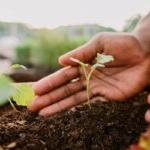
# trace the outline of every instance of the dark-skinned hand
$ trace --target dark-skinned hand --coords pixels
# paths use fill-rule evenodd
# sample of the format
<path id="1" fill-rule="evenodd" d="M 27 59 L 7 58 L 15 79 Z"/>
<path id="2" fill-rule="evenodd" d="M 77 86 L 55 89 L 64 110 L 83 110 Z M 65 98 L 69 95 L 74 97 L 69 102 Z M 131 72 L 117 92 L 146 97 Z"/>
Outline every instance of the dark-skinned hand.
<path id="1" fill-rule="evenodd" d="M 75 106 L 87 101 L 86 88 L 86 82 L 84 76 L 83 70 L 79 65 L 69 59 L 72 57 L 78 59 L 81 61 L 92 65 L 94 62 L 97 53 L 101 53 L 114 56 L 114 61 L 106 64 L 106 68 L 98 69 L 94 72 L 90 82 L 90 95 L 91 99 L 98 96 L 101 96 L 109 100 L 116 100 L 120 101 L 125 100 L 141 91 L 149 84 L 150 80 L 149 76 L 150 72 L 150 60 L 149 55 L 146 54 L 142 46 L 140 41 L 132 34 L 122 33 L 101 33 L 96 35 L 92 40 L 80 47 L 60 57 L 59 60 L 60 64 L 65 67 L 52 74 L 42 79 L 34 84 L 33 88 L 36 94 L 35 98 L 30 106 L 28 106 L 29 111 L 37 112 L 42 116 L 48 116 L 64 110 L 69 109 Z M 71 81 L 76 78 L 80 78 L 80 80 L 73 82 Z M 150 97 L 149 102 L 150 104 Z M 90 68 L 87 69 L 90 70 Z"/>

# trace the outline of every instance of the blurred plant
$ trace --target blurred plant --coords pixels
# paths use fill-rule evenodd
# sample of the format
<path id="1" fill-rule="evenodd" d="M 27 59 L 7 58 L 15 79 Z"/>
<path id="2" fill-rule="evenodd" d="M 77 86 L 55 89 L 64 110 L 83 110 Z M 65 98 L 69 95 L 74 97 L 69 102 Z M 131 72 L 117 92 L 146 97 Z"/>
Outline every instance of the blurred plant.
<path id="1" fill-rule="evenodd" d="M 58 32 L 54 31 L 50 31 L 45 29 L 46 30 L 41 30 L 41 31 L 37 33 L 34 39 L 36 43 L 34 48 L 31 51 L 32 58 L 31 60 L 33 64 L 38 65 L 43 65 L 54 68 L 58 67 L 58 57 L 63 54 L 76 47 L 84 43 L 85 41 L 84 39 L 72 40 L 69 39 L 65 34 L 61 34 Z"/>
<path id="2" fill-rule="evenodd" d="M 123 29 L 123 32 L 132 32 L 141 18 L 141 15 L 137 15 L 135 16 L 134 16 L 127 20 L 125 25 Z"/>
<path id="3" fill-rule="evenodd" d="M 4 105 L 8 100 L 15 111 L 16 109 L 12 101 L 15 101 L 17 105 L 26 106 L 31 103 L 32 100 L 34 96 L 34 93 L 32 89 L 31 85 L 30 85 L 26 83 L 15 83 L 17 84 L 13 83 L 13 82 L 8 76 L 1 74 L 0 77 L 0 106 Z M 19 65 L 20 64 L 17 64 L 13 65 L 13 68 L 19 68 Z M 22 68 L 26 68 L 21 65 L 20 66 Z"/>
<path id="4" fill-rule="evenodd" d="M 9 97 L 14 93 L 14 89 L 13 89 L 11 84 L 9 83 L 12 83 L 12 80 L 8 77 L 4 75 L 1 74 L 0 77 L 0 106 L 4 105 L 8 100 Z"/>
<path id="5" fill-rule="evenodd" d="M 15 55 L 14 62 L 20 64 L 26 65 L 27 66 L 31 64 L 31 51 L 33 47 L 34 43 L 34 41 L 32 40 L 27 40 L 17 46 L 15 50 Z"/>
<path id="6" fill-rule="evenodd" d="M 66 34 L 55 31 L 53 31 L 46 29 L 42 29 L 35 33 L 35 34 L 32 39 L 33 40 L 28 40 L 22 43 L 16 47 L 16 54 L 15 63 L 17 63 L 25 65 L 32 64 L 35 66 L 45 66 L 53 68 L 57 68 L 59 67 L 58 62 L 58 57 L 63 54 L 77 47 L 87 41 L 88 40 L 84 37 L 81 37 L 77 39 L 69 39 L 67 35 Z"/>

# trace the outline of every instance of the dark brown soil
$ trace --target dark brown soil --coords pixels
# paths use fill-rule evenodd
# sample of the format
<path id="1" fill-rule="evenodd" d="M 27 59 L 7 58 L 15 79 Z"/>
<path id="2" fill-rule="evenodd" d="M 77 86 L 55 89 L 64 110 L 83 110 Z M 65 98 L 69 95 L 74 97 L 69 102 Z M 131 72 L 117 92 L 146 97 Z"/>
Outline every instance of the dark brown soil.
<path id="1" fill-rule="evenodd" d="M 148 126 L 144 119 L 144 114 L 148 107 L 145 101 L 147 93 L 143 93 L 129 101 L 123 102 L 97 102 L 92 105 L 91 109 L 86 105 L 76 108 L 76 111 L 67 111 L 53 116 L 48 118 L 42 118 L 36 115 L 30 114 L 23 107 L 19 113 L 13 111 L 12 108 L 7 107 L 0 109 L 0 150 L 6 149 L 21 150 L 124 150 L 131 144 L 136 142 L 140 135 L 146 128 Z"/>

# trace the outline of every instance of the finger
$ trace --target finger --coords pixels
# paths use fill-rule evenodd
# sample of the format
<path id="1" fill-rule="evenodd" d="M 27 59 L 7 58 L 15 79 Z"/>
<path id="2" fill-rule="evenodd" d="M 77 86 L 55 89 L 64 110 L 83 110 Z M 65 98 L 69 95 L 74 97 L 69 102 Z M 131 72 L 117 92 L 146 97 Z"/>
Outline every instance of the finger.
<path id="1" fill-rule="evenodd" d="M 75 49 L 72 51 L 68 53 L 63 55 L 59 58 L 59 62 L 60 64 L 65 66 L 70 65 L 77 65 L 76 63 L 70 60 L 71 57 L 75 58 L 83 62 L 88 62 L 90 61 L 96 56 L 97 52 L 101 53 L 103 48 L 102 49 L 102 44 L 100 43 L 100 39 L 97 38 L 99 37 L 96 37 L 92 39 L 92 40 L 80 47 Z"/>
<path id="2" fill-rule="evenodd" d="M 150 104 L 150 95 L 149 93 L 147 100 L 148 104 Z"/>
<path id="3" fill-rule="evenodd" d="M 79 71 L 78 67 L 66 67 L 62 69 L 61 69 L 54 73 L 44 78 L 43 78 L 35 83 L 33 86 L 34 91 L 36 95 L 42 95 L 62 85 L 79 76 L 80 75 L 80 71 Z"/>
<path id="4" fill-rule="evenodd" d="M 146 114 L 145 112 L 145 120 L 148 122 L 150 122 L 150 110 L 147 110 Z M 147 98 L 147 101 L 149 105 L 150 103 L 150 93 Z"/>
<path id="5" fill-rule="evenodd" d="M 150 122 L 150 110 L 148 110 L 145 115 L 145 120 L 148 122 Z"/>
<path id="6" fill-rule="evenodd" d="M 35 98 L 30 106 L 28 106 L 28 110 L 32 112 L 35 112 L 45 107 L 54 103 L 54 102 L 58 102 L 60 100 L 70 96 L 70 95 L 75 94 L 75 93 L 83 90 L 84 88 L 83 82 L 81 81 L 76 81 L 78 82 L 69 83 L 59 88 L 52 91 L 51 92 L 41 96 L 38 96 Z"/>
<path id="7" fill-rule="evenodd" d="M 78 105 L 86 101 L 87 99 L 86 91 L 83 91 L 79 92 L 74 95 L 62 100 L 47 107 L 41 110 L 39 113 L 40 116 L 46 116 L 44 117 L 52 115 L 59 112 L 66 110 L 73 107 L 74 106 Z"/>

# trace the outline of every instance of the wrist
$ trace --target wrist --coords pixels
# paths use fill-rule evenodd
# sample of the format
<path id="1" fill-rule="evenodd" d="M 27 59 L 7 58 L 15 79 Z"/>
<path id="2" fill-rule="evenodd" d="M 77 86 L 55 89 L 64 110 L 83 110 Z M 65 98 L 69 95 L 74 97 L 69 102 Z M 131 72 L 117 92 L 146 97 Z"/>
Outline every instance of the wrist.
<path id="1" fill-rule="evenodd" d="M 150 13 L 140 21 L 137 26 L 133 32 L 133 35 L 137 38 L 141 45 L 144 50 L 145 51 L 149 53 L 150 53 Z"/>

